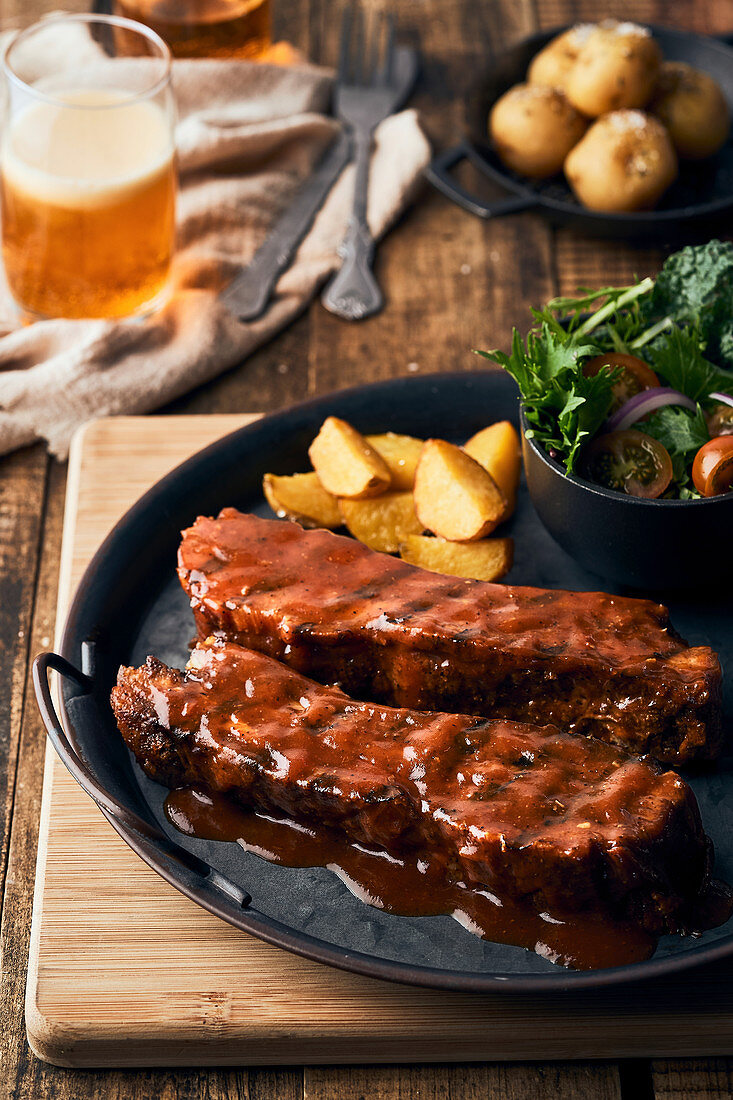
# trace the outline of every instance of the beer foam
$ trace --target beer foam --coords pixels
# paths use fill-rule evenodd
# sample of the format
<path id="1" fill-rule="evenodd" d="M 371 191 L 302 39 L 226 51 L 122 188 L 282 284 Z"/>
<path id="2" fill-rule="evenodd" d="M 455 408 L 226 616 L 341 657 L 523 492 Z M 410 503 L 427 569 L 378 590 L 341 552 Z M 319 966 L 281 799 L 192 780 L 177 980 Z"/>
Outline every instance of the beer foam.
<path id="1" fill-rule="evenodd" d="M 9 126 L 0 156 L 0 167 L 7 184 L 30 197 L 49 204 L 73 209 L 90 209 L 122 201 L 169 168 L 173 155 L 172 138 L 167 117 L 163 109 L 151 101 L 130 101 L 128 93 L 82 89 L 64 93 L 62 102 L 39 101 L 18 112 Z"/>

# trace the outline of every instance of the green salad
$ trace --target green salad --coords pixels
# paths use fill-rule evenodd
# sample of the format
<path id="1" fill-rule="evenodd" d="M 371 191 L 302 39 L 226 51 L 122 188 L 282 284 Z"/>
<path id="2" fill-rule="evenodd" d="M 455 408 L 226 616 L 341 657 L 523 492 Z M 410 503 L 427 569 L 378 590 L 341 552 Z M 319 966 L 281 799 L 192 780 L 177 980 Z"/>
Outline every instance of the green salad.
<path id="1" fill-rule="evenodd" d="M 481 351 L 477 353 L 501 365 L 517 381 L 527 425 L 526 433 L 568 471 L 614 490 L 645 498 L 692 499 L 733 491 L 733 243 L 714 240 L 705 245 L 685 248 L 669 257 L 655 281 L 649 277 L 631 286 L 581 290 L 575 298 L 555 298 L 541 310 L 533 310 L 534 324 L 524 339 L 515 328 L 511 352 Z"/>

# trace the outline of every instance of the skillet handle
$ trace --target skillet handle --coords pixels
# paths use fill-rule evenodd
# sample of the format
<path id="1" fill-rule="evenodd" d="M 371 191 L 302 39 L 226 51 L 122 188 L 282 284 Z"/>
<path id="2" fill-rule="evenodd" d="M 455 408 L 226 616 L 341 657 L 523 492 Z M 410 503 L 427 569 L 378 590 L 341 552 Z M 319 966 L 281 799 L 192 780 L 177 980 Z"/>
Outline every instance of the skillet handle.
<path id="1" fill-rule="evenodd" d="M 169 858 L 182 865 L 191 872 L 208 880 L 210 884 L 241 901 L 242 907 L 247 907 L 253 899 L 245 892 L 228 880 L 208 864 L 170 839 L 164 832 L 129 809 L 100 785 L 89 767 L 70 742 L 59 720 L 50 690 L 49 675 L 51 670 L 76 682 L 87 695 L 92 689 L 94 680 L 60 655 L 53 652 L 43 652 L 34 659 L 32 669 L 33 683 L 36 700 L 48 737 L 62 762 L 81 788 L 93 799 L 106 815 L 126 828 L 151 841 L 161 848 Z"/>
<path id="2" fill-rule="evenodd" d="M 486 220 L 531 209 L 537 205 L 538 200 L 530 196 L 515 196 L 502 200 L 487 202 L 472 194 L 455 180 L 451 174 L 452 170 L 462 161 L 467 160 L 483 174 L 487 175 L 485 163 L 468 141 L 464 141 L 436 157 L 425 170 L 425 177 L 439 191 L 469 213 Z"/>

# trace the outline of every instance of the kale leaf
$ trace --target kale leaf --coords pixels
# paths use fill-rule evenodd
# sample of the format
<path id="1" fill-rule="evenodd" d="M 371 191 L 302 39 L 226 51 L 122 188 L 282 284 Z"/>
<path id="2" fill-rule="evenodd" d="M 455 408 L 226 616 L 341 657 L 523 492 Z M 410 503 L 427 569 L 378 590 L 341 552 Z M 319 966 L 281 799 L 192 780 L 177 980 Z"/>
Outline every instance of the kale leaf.
<path id="1" fill-rule="evenodd" d="M 733 369 L 733 243 L 713 240 L 704 245 L 686 247 L 668 258 L 656 280 L 648 305 L 649 316 L 658 318 L 666 315 L 679 325 L 691 325 L 697 327 L 704 342 L 707 357 L 714 363 L 728 370 Z"/>

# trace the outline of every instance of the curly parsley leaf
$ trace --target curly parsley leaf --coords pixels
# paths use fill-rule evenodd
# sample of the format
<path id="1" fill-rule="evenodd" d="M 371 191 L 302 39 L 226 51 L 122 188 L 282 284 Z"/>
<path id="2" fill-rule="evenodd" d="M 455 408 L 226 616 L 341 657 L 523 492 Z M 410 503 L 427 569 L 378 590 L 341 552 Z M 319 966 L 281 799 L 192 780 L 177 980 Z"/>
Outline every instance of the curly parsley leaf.
<path id="1" fill-rule="evenodd" d="M 590 379 L 584 376 L 580 364 L 583 359 L 598 353 L 598 345 L 589 343 L 577 343 L 572 333 L 543 321 L 539 329 L 529 332 L 525 342 L 514 329 L 511 355 L 498 351 L 477 351 L 481 356 L 498 363 L 515 379 L 519 388 L 525 414 L 532 434 L 549 453 L 564 460 L 568 471 L 572 471 L 580 448 L 586 439 L 597 431 L 607 416 L 612 402 L 612 386 L 619 372 L 603 369 Z"/>

